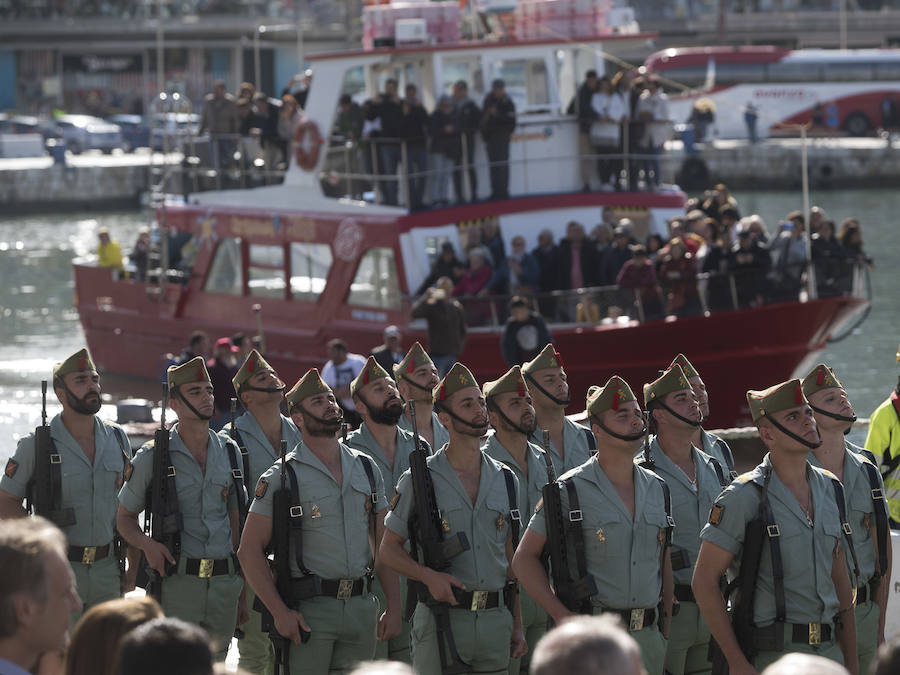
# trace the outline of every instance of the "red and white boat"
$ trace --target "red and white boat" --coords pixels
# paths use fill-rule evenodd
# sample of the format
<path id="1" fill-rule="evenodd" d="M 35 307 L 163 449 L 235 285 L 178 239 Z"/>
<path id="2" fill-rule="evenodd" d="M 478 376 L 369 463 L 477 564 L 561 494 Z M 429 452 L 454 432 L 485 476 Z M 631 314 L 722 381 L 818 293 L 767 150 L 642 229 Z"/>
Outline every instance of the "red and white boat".
<path id="1" fill-rule="evenodd" d="M 352 351 L 364 353 L 381 342 L 385 325 L 400 325 L 407 344 L 425 337 L 425 323 L 409 321 L 409 296 L 428 274 L 433 254 L 448 240 L 459 250 L 469 224 L 490 219 L 497 223 L 508 250 L 513 235 L 524 235 L 529 251 L 544 228 L 563 238 L 567 222 L 575 219 L 591 230 L 607 206 L 634 221 L 637 235 L 666 231 L 666 220 L 683 212 L 685 195 L 677 188 L 654 192 L 581 192 L 576 121 L 564 112 L 586 68 L 603 69 L 603 54 L 649 36 L 606 36 L 576 44 L 563 40 L 419 46 L 327 55 L 312 58 L 315 75 L 305 111 L 307 121 L 324 132 L 333 127 L 339 97 L 348 81 L 365 81 L 365 96 L 374 97 L 387 77 L 416 83 L 428 111 L 456 79 L 468 80 L 472 97 L 480 105 L 485 83 L 502 76 L 517 105 L 518 123 L 511 143 L 510 198 L 411 212 L 404 208 L 328 196 L 323 188 L 327 151 L 310 157 L 311 128 L 307 124 L 300 147 L 307 170 L 292 162 L 282 185 L 195 193 L 186 200 L 168 202 L 159 210 L 160 225 L 193 235 L 197 256 L 184 284 L 116 279 L 111 271 L 91 264 L 75 264 L 76 305 L 95 361 L 106 371 L 156 379 L 162 374 L 159 355 L 180 350 L 192 329 L 203 329 L 212 337 L 256 330 L 254 305 L 260 304 L 265 323 L 266 357 L 288 382 L 326 361 L 325 343 L 334 336 L 344 338 Z M 550 324 L 554 339 L 565 360 L 572 391 L 572 412 L 582 407 L 587 388 L 617 372 L 636 388 L 655 377 L 677 352 L 685 352 L 705 377 L 714 405 L 709 427 L 747 422 L 744 391 L 788 378 L 867 302 L 859 297 L 835 297 L 778 304 L 672 320 Z M 501 325 L 472 326 L 462 359 L 482 382 L 506 370 L 500 351 Z M 479 197 L 485 198 L 489 184 L 484 146 L 478 138 L 473 162 L 478 168 Z"/>

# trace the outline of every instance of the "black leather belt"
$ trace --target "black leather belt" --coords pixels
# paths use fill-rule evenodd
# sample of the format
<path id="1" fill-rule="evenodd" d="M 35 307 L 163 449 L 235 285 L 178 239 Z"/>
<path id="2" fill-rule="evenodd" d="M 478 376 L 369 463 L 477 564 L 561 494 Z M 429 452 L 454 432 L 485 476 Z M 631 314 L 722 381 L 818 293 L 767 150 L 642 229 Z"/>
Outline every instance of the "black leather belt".
<path id="1" fill-rule="evenodd" d="M 72 562 L 79 562 L 86 565 L 91 565 L 96 561 L 106 558 L 112 548 L 110 544 L 100 546 L 84 546 L 86 547 L 72 546 L 68 546 L 68 560 Z"/>
<path id="2" fill-rule="evenodd" d="M 185 574 L 202 578 L 209 578 L 213 576 L 225 575 L 229 574 L 228 559 L 192 559 L 190 558 L 186 560 L 185 569 Z"/>
<path id="3" fill-rule="evenodd" d="M 674 597 L 680 602 L 689 602 L 696 603 L 693 591 L 691 585 L 681 584 L 676 584 L 674 587 Z"/>
<path id="4" fill-rule="evenodd" d="M 639 631 L 646 627 L 653 625 L 657 617 L 657 613 L 655 608 L 649 609 L 627 609 L 623 610 L 617 609 L 603 609 L 602 612 L 615 614 L 621 617 L 627 629 L 631 632 Z"/>
<path id="5" fill-rule="evenodd" d="M 874 601 L 879 582 L 876 580 L 872 580 L 867 584 L 865 584 L 857 589 L 856 602 L 857 606 L 865 603 L 869 601 Z"/>
<path id="6" fill-rule="evenodd" d="M 813 622 L 800 624 L 791 624 L 791 638 L 793 643 L 816 645 L 832 640 L 832 628 L 831 624 Z M 764 651 L 786 651 L 783 642 L 783 625 L 778 623 L 754 630 L 754 646 L 758 649 Z"/>
<path id="7" fill-rule="evenodd" d="M 359 596 L 366 592 L 366 578 L 362 577 L 357 579 L 343 579 L 335 580 L 321 579 L 321 595 L 341 599 L 346 599 L 353 596 Z"/>
<path id="8" fill-rule="evenodd" d="M 454 596 L 459 604 L 455 606 L 451 606 L 452 609 L 462 609 L 472 611 L 476 611 L 495 608 L 500 606 L 502 602 L 503 591 L 463 591 L 453 587 Z"/>

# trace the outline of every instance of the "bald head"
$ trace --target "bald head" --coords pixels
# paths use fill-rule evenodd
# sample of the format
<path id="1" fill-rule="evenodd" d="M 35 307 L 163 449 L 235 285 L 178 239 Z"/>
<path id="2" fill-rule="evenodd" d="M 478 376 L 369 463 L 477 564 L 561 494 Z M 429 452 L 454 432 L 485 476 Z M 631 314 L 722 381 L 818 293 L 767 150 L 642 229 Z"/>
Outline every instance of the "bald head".
<path id="1" fill-rule="evenodd" d="M 637 643 L 624 631 L 618 618 L 610 615 L 591 617 L 581 617 L 567 621 L 546 634 L 538 643 L 531 660 L 530 675 L 556 675 L 561 672 L 570 675 L 646 675 Z"/>
<path id="2" fill-rule="evenodd" d="M 798 653 L 789 653 L 763 670 L 761 675 L 848 675 L 848 671 L 841 665 L 833 661 L 820 656 Z"/>

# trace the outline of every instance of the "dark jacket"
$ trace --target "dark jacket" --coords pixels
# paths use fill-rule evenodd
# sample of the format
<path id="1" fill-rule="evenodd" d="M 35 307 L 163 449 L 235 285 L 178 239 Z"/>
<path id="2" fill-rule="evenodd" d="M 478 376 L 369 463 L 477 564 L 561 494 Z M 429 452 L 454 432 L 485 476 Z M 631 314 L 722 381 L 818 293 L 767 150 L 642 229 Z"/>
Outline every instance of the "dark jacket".
<path id="1" fill-rule="evenodd" d="M 590 103 L 595 92 L 585 82 L 579 88 L 566 111 L 567 114 L 576 115 L 579 123 L 579 131 L 583 133 L 589 133 L 592 122 L 599 117 Z"/>
<path id="2" fill-rule="evenodd" d="M 603 253 L 600 268 L 598 283 L 602 285 L 610 285 L 615 284 L 619 273 L 626 261 L 633 257 L 630 248 L 624 247 L 608 246 Z"/>
<path id="3" fill-rule="evenodd" d="M 490 91 L 484 99 L 481 128 L 484 139 L 510 137 L 516 126 L 516 115 L 515 106 L 511 98 L 507 95 L 497 97 Z M 494 113 L 490 114 L 493 109 Z"/>
<path id="4" fill-rule="evenodd" d="M 534 248 L 531 253 L 538 264 L 539 270 L 539 288 L 541 292 L 548 292 L 559 289 L 560 263 L 560 257 L 558 248 L 555 244 L 552 248 L 545 250 L 539 247 Z"/>
<path id="5" fill-rule="evenodd" d="M 553 341 L 545 321 L 541 315 L 532 312 L 526 321 L 520 322 L 515 321 L 511 318 L 506 322 L 501 342 L 501 348 L 504 359 L 508 366 L 520 365 L 535 358 L 545 345 Z"/>
<path id="6" fill-rule="evenodd" d="M 401 102 L 393 100 L 383 96 L 377 105 L 378 117 L 380 117 L 382 126 L 382 135 L 386 138 L 394 139 L 402 137 L 404 132 L 403 129 L 404 122 Z"/>
<path id="7" fill-rule="evenodd" d="M 427 138 L 428 130 L 428 115 L 423 106 L 418 103 L 411 103 L 403 100 L 401 108 L 401 124 L 400 137 L 406 140 L 408 147 L 415 146 L 424 147 Z"/>
<path id="8" fill-rule="evenodd" d="M 393 354 L 388 346 L 383 344 L 370 351 L 370 355 L 374 357 L 377 363 L 389 373 L 391 377 L 394 377 L 393 365 L 400 360 L 395 362 Z M 404 354 L 400 354 L 401 360 Z"/>
<path id="9" fill-rule="evenodd" d="M 580 255 L 581 269 L 584 287 L 591 287 L 600 283 L 599 273 L 599 259 L 596 247 L 592 241 L 586 238 L 582 242 L 580 248 Z M 573 253 L 571 242 L 568 238 L 564 238 L 559 245 L 559 263 L 557 289 L 567 290 L 572 288 L 571 278 L 572 258 Z"/>
<path id="10" fill-rule="evenodd" d="M 446 276 L 450 278 L 455 284 L 459 279 L 466 266 L 454 255 L 450 261 L 445 261 L 443 256 L 439 255 L 433 265 L 429 274 L 416 291 L 415 295 L 420 296 L 441 277 Z"/>
<path id="11" fill-rule="evenodd" d="M 452 112 L 446 113 L 437 108 L 432 114 L 429 121 L 429 134 L 431 138 L 431 153 L 441 154 L 451 159 L 457 159 L 460 154 L 460 137 L 458 121 Z M 446 131 L 446 126 L 452 126 L 452 131 Z"/>
<path id="12" fill-rule="evenodd" d="M 427 322 L 429 347 L 428 351 L 431 356 L 438 356 L 459 355 L 463 349 L 467 332 L 465 312 L 461 304 L 453 298 L 444 298 L 430 302 L 426 294 L 418 300 L 413 307 L 411 312 L 412 318 L 425 318 Z"/>

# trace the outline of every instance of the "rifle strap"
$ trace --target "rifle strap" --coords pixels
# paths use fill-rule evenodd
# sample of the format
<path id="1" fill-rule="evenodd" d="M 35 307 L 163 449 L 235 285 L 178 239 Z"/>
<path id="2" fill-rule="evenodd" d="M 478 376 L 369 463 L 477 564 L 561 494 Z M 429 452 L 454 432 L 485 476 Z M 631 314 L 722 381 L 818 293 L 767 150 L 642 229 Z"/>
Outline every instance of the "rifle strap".
<path id="1" fill-rule="evenodd" d="M 855 578 L 853 587 L 857 588 L 859 584 L 859 578 L 860 574 L 857 556 L 855 551 L 855 547 L 852 540 L 852 529 L 850 524 L 847 519 L 847 514 L 845 498 L 845 494 L 841 482 L 836 478 L 832 478 L 832 484 L 834 492 L 836 504 L 838 509 L 841 528 L 845 542 L 850 553 L 853 564 L 853 570 Z"/>
<path id="2" fill-rule="evenodd" d="M 372 536 L 373 547 L 371 553 L 372 563 L 369 568 L 374 571 L 374 563 L 376 556 L 377 544 L 376 513 L 378 494 L 374 471 L 372 464 L 372 460 L 360 452 L 359 458 L 362 462 L 366 474 L 370 489 L 369 500 L 370 498 L 370 508 L 367 509 Z"/>
<path id="3" fill-rule="evenodd" d="M 728 471 L 729 479 L 733 480 L 738 477 L 734 464 L 733 454 L 728 444 L 722 438 L 717 438 L 715 444 L 721 453 L 726 463 L 726 467 Z"/>
<path id="4" fill-rule="evenodd" d="M 878 470 L 873 462 L 863 462 L 863 469 L 868 479 L 873 504 L 876 527 L 876 536 L 878 548 L 878 568 L 875 576 L 879 578 L 886 574 L 887 568 L 887 549 L 889 545 L 887 507 L 879 479 Z M 870 452 L 864 451 L 865 455 L 875 458 Z"/>
<path id="5" fill-rule="evenodd" d="M 769 542 L 773 579 L 775 607 L 776 613 L 775 622 L 780 625 L 784 624 L 786 617 L 786 608 L 784 582 L 784 569 L 780 546 L 780 530 L 774 519 L 774 514 L 768 498 L 768 487 L 773 471 L 772 467 L 767 467 L 761 495 L 760 509 L 762 518 L 765 524 Z"/>
<path id="6" fill-rule="evenodd" d="M 597 450 L 598 450 L 597 446 L 596 439 L 590 428 L 585 428 L 582 430 L 586 438 L 589 450 L 591 454 L 596 454 Z"/>
<path id="7" fill-rule="evenodd" d="M 237 445 L 241 455 L 243 470 L 243 480 L 245 489 L 248 496 L 254 493 L 255 486 L 250 483 L 252 479 L 249 460 L 249 453 L 239 430 L 234 422 L 232 422 L 226 432 Z"/>
<path id="8" fill-rule="evenodd" d="M 295 472 L 290 464 L 286 464 L 284 468 L 288 469 L 287 474 L 290 482 L 291 500 L 291 505 L 289 511 L 289 527 L 288 531 L 289 547 L 292 541 L 295 561 L 299 570 L 305 575 L 310 574 L 309 570 L 303 565 L 303 552 L 302 519 L 303 510 L 300 499 L 299 486 L 298 480 Z"/>
<path id="9" fill-rule="evenodd" d="M 503 464 L 502 471 L 504 476 L 510 511 L 510 518 L 511 532 L 513 543 L 513 551 L 517 548 L 519 543 L 521 527 L 521 515 L 518 507 L 515 480 L 512 470 Z"/>
<path id="10" fill-rule="evenodd" d="M 713 457 L 709 457 L 720 485 L 723 488 L 727 487 L 729 483 L 724 474 L 723 468 L 717 459 Z"/>
<path id="11" fill-rule="evenodd" d="M 561 481 L 567 491 L 569 506 L 567 529 L 567 539 L 572 542 L 574 550 L 579 579 L 583 579 L 588 575 L 585 553 L 584 535 L 581 524 L 583 519 L 583 515 L 581 510 L 576 488 L 572 477 Z"/>
<path id="12" fill-rule="evenodd" d="M 246 474 L 239 468 L 236 449 L 239 446 L 231 439 L 226 439 L 225 443 L 228 453 L 233 484 L 236 494 L 238 502 L 238 510 L 242 527 L 246 518 L 248 497 L 245 488 L 245 478 Z"/>
<path id="13" fill-rule="evenodd" d="M 675 522 L 672 516 L 671 499 L 670 490 L 665 480 L 654 473 L 654 476 L 660 483 L 662 489 L 664 501 L 664 506 L 666 514 L 666 521 L 667 523 L 665 537 L 665 545 L 667 549 L 672 546 L 673 537 L 673 533 Z"/>

